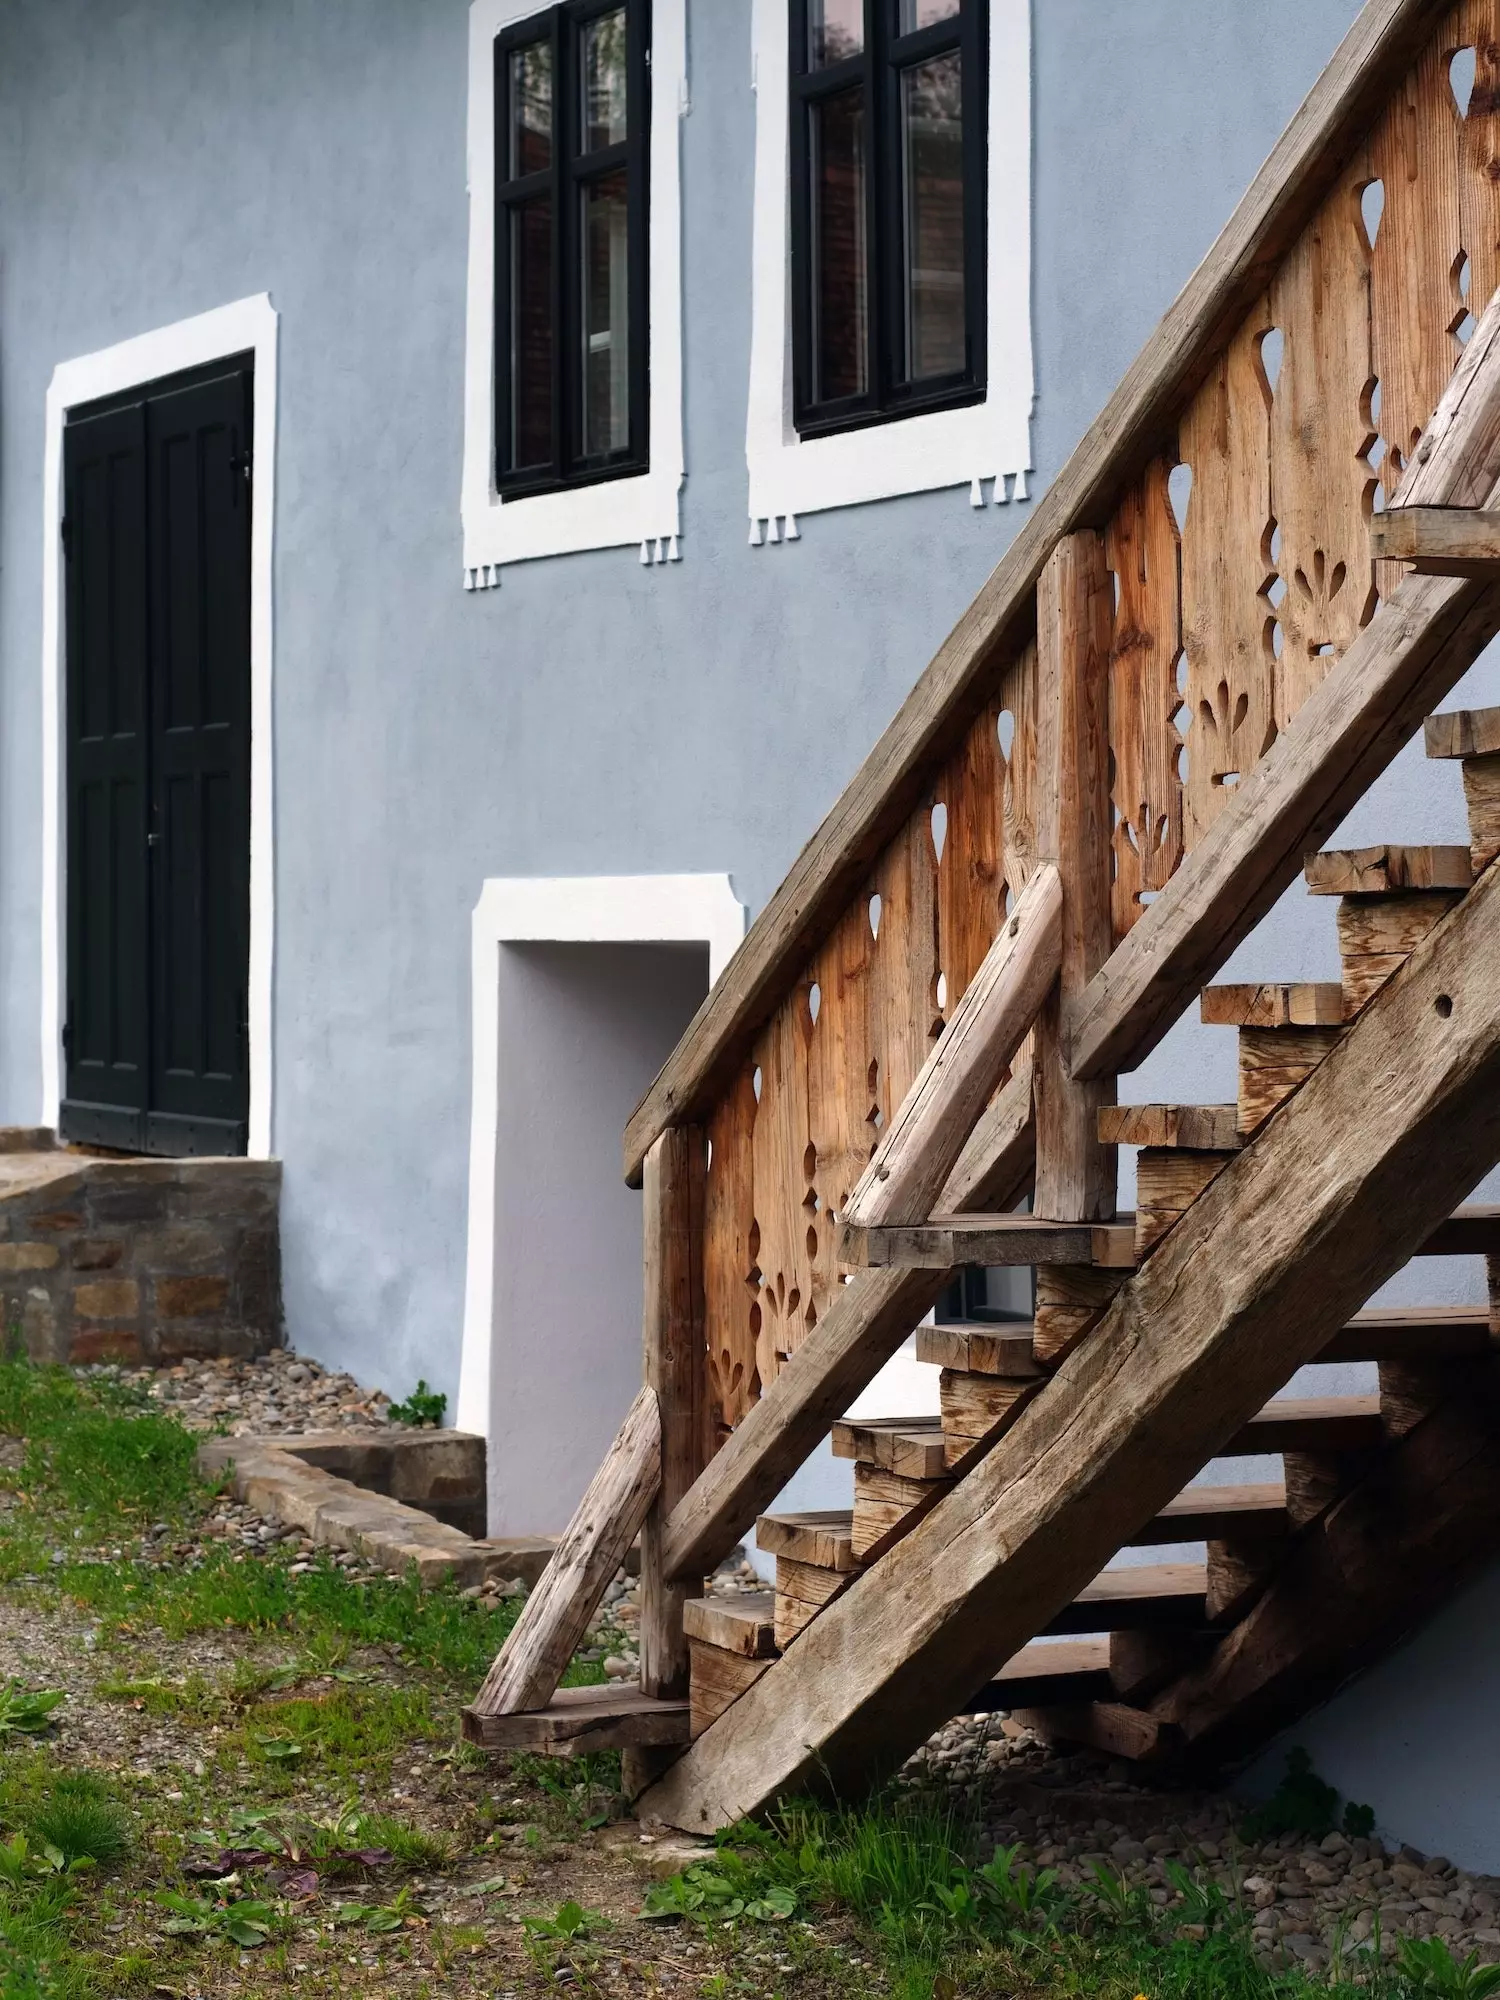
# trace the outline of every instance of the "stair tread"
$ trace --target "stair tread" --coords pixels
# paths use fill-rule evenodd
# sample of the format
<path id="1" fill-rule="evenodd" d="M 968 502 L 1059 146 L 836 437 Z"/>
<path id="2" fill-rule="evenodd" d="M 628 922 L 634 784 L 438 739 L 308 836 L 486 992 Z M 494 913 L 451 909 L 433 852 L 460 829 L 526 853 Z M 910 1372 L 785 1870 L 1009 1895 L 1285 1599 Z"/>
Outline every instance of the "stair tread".
<path id="1" fill-rule="evenodd" d="M 1040 1707 L 1069 1702 L 1109 1698 L 1112 1692 L 1109 1670 L 1109 1640 L 1098 1636 L 1082 1639 L 1032 1643 L 1013 1656 L 966 1706 L 968 1713 L 987 1713 L 1002 1709 Z"/>
<path id="2" fill-rule="evenodd" d="M 1213 1539 L 1220 1535 L 1246 1535 L 1282 1532 L 1287 1526 L 1285 1486 L 1281 1481 L 1232 1485 L 1195 1485 L 1185 1489 L 1131 1540 L 1136 1545 L 1151 1545 L 1176 1539 L 1192 1541 Z"/>
<path id="3" fill-rule="evenodd" d="M 1059 1222 L 1023 1214 L 1004 1213 L 935 1217 L 923 1224 L 864 1227 L 841 1224 L 838 1242 L 839 1261 L 856 1268 L 903 1268 L 954 1269 L 964 1265 L 1019 1266 L 1043 1264 L 1089 1266 L 1126 1270 L 1135 1269 L 1134 1216 L 1122 1215 L 1110 1223 Z"/>
<path id="4" fill-rule="evenodd" d="M 947 1471 L 944 1438 L 940 1417 L 935 1414 L 909 1418 L 841 1420 L 832 1426 L 831 1447 L 833 1456 L 872 1465 L 904 1477 L 927 1480 L 943 1477 Z"/>
<path id="5" fill-rule="evenodd" d="M 686 1601 L 683 1607 L 683 1629 L 688 1638 L 751 1658 L 771 1657 L 776 1651 L 774 1640 L 775 1592 L 769 1589 L 735 1596 L 714 1594 Z"/>
<path id="6" fill-rule="evenodd" d="M 841 1573 L 851 1573 L 860 1566 L 852 1556 L 852 1512 L 848 1510 L 816 1510 L 763 1515 L 756 1522 L 756 1540 L 761 1552 Z"/>
<path id="7" fill-rule="evenodd" d="M 604 1749 L 685 1745 L 689 1739 L 689 1701 L 654 1697 L 629 1682 L 608 1682 L 601 1686 L 558 1689 L 545 1709 L 502 1715 L 477 1714 L 472 1708 L 464 1710 L 464 1736 L 490 1750 L 529 1750 L 566 1758 Z"/>
<path id="8" fill-rule="evenodd" d="M 1200 1626 L 1206 1622 L 1207 1565 L 1201 1562 L 1139 1565 L 1103 1572 L 1046 1626 L 1041 1637 L 1162 1626 Z"/>
<path id="9" fill-rule="evenodd" d="M 1500 752 L 1500 706 L 1444 712 L 1428 716 L 1424 724 L 1425 749 L 1427 757 L 1437 759 L 1463 758 Z"/>
<path id="10" fill-rule="evenodd" d="M 1240 1027 L 1341 1026 L 1344 1018 L 1344 994 L 1341 982 L 1296 982 L 1287 984 L 1228 984 L 1205 987 L 1200 997 L 1200 1019 L 1206 1024 Z"/>
<path id="11" fill-rule="evenodd" d="M 1045 1373 L 1034 1357 L 1034 1327 L 1031 1322 L 941 1322 L 916 1328 L 916 1358 L 926 1365 L 1011 1379 L 1033 1379 Z"/>
<path id="12" fill-rule="evenodd" d="M 1238 1151 L 1245 1141 L 1237 1126 L 1237 1105 L 1145 1104 L 1101 1107 L 1098 1113 L 1098 1136 L 1103 1144 L 1122 1144 L 1146 1147 Z"/>
<path id="13" fill-rule="evenodd" d="M 1427 889 L 1467 889 L 1472 881 L 1472 852 L 1468 846 L 1387 844 L 1349 850 L 1326 850 L 1306 857 L 1304 872 L 1309 892 L 1324 895 L 1405 893 Z"/>
<path id="14" fill-rule="evenodd" d="M 1337 1397 L 1307 1398 L 1281 1397 L 1268 1402 L 1222 1449 L 1221 1456 L 1237 1456 L 1289 1450 L 1332 1451 L 1360 1449 L 1381 1443 L 1384 1435 L 1378 1394 Z"/>
<path id="15" fill-rule="evenodd" d="M 1426 1307 L 1369 1308 L 1353 1316 L 1317 1357 L 1319 1362 L 1337 1361 L 1428 1360 L 1485 1355 L 1494 1344 L 1488 1307 L 1443 1305 Z"/>

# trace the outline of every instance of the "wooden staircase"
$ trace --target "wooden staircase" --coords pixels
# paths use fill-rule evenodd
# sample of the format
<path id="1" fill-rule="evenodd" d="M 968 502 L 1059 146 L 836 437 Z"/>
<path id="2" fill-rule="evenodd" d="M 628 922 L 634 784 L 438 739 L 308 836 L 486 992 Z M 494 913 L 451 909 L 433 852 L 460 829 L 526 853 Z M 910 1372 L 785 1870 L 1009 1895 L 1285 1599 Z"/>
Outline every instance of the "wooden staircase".
<path id="1" fill-rule="evenodd" d="M 749 936 L 626 1131 L 626 1172 L 645 1186 L 645 1387 L 464 1726 L 489 1747 L 619 1743 L 642 1811 L 696 1831 L 727 1824 L 800 1787 L 866 1785 L 962 1710 L 1008 1708 L 1041 1734 L 1177 1774 L 1238 1759 L 1394 1644 L 1500 1551 L 1500 1307 L 1371 1308 L 1369 1301 L 1413 1256 L 1486 1256 L 1500 1300 L 1500 1212 L 1461 1206 L 1500 1151 L 1500 711 L 1433 712 L 1500 626 L 1500 132 L 1497 0 L 1372 0 L 1219 243 Z M 1425 722 L 1428 756 L 1460 762 L 1469 845 L 1326 849 L 1338 822 Z M 1300 868 L 1312 895 L 1335 898 L 1340 982 L 1244 986 L 1213 979 Z M 1204 1021 L 1237 1033 L 1236 1103 L 1119 1105 L 1116 1086 L 1196 999 Z M 638 1529 L 644 1589 L 640 1688 L 556 1694 L 561 1671 Z M 1032 1266 L 1036 1309 L 1028 1324 L 927 1322 L 959 1268 Z M 859 1422 L 842 1414 L 915 1328 L 919 1360 L 938 1369 L 939 1416 Z M 852 1511 L 808 1516 L 773 1511 L 790 1475 L 828 1436 L 855 1473 Z M 777 1566 L 775 1591 L 732 1601 L 703 1595 L 703 1578 L 752 1527 Z M 1379 1393 L 1311 1399 L 1288 1391 L 1302 1366 L 1370 1363 Z M 1280 1456 L 1281 1479 L 1219 1484 L 1204 1469 L 1236 1455 Z M 1461 105 L 1447 82 L 1453 51 L 1471 46 L 1487 80 Z M 1136 1147 L 1136 1212 L 1115 1213 L 1119 1146 Z M 1454 310 L 1461 262 L 1481 317 Z M 1384 215 L 1373 231 L 1363 197 L 1379 181 Z"/>

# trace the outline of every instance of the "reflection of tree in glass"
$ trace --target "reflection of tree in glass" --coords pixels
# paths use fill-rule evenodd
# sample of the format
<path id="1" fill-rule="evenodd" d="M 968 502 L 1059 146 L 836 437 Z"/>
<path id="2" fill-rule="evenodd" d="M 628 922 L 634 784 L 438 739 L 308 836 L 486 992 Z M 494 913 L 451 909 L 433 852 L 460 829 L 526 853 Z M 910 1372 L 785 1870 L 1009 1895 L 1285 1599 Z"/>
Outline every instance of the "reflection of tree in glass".
<path id="1" fill-rule="evenodd" d="M 864 46 L 864 0 L 810 0 L 809 23 L 812 64 L 816 67 L 827 67 L 861 52 Z"/>
<path id="2" fill-rule="evenodd" d="M 626 16 L 623 7 L 598 18 L 584 30 L 584 73 L 586 150 L 594 150 L 618 143 L 626 137 Z"/>
<path id="3" fill-rule="evenodd" d="M 517 176 L 544 169 L 549 165 L 552 106 L 551 44 L 537 43 L 516 51 L 511 58 L 512 127 L 514 131 L 511 170 Z"/>

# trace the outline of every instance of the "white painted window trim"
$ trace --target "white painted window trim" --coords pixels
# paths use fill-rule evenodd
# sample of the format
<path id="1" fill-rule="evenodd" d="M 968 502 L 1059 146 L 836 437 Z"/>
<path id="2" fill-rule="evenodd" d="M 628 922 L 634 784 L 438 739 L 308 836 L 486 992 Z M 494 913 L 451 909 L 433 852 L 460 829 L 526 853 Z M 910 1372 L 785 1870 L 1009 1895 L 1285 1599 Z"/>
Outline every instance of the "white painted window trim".
<path id="1" fill-rule="evenodd" d="M 710 985 L 716 982 L 745 934 L 748 911 L 736 898 L 728 874 L 663 874 L 637 876 L 554 878 L 500 878 L 486 880 L 472 917 L 472 1087 L 465 1310 L 456 1416 L 458 1428 L 490 1436 L 495 1284 L 495 1211 L 499 1116 L 500 1053 L 499 952 L 507 946 L 525 942 L 600 943 L 702 943 L 708 947 Z"/>
<path id="2" fill-rule="evenodd" d="M 248 1152 L 253 1159 L 270 1157 L 272 1136 L 272 1016 L 275 888 L 273 785 L 273 558 L 277 438 L 278 312 L 262 293 L 149 332 L 95 353 L 57 364 L 47 391 L 45 426 L 42 649 L 41 1124 L 56 1128 L 62 1094 L 65 975 L 65 812 L 62 759 L 65 671 L 62 554 L 63 434 L 68 409 L 247 351 L 254 354 L 254 496 L 250 566 L 251 674 L 250 816 L 249 1079 Z"/>
<path id="3" fill-rule="evenodd" d="M 983 482 L 993 481 L 993 503 L 1016 500 L 1026 500 L 1034 385 L 1030 316 L 1031 242 L 1031 93 L 1030 0 L 990 0 L 988 114 L 987 393 L 981 404 L 905 417 L 826 437 L 799 439 L 792 422 L 788 121 L 789 87 L 789 0 L 753 0 L 752 55 L 756 108 L 752 273 L 752 338 L 746 443 L 751 543 L 797 538 L 797 515 L 938 488 L 968 485 L 973 506 L 984 505 Z"/>
<path id="4" fill-rule="evenodd" d="M 677 561 L 683 476 L 680 120 L 688 109 L 686 0 L 653 0 L 651 30 L 651 104 L 649 219 L 649 470 L 641 474 L 512 500 L 502 500 L 494 485 L 495 387 L 494 365 L 495 121 L 493 43 L 502 29 L 541 11 L 548 0 L 473 0 L 470 13 L 468 127 L 469 229 L 462 518 L 465 585 L 471 589 L 498 586 L 503 565 L 553 555 L 639 543 L 641 563 Z"/>

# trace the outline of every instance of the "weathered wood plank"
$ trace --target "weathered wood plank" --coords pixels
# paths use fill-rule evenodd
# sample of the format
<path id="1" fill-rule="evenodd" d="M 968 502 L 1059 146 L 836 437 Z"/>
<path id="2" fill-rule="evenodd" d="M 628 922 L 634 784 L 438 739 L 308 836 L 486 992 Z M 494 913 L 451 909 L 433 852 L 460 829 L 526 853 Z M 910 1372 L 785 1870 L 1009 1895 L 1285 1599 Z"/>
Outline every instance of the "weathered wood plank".
<path id="1" fill-rule="evenodd" d="M 1256 1028 L 1341 1025 L 1343 1020 L 1343 989 L 1338 982 L 1215 986 L 1204 988 L 1200 1002 L 1200 1020 L 1206 1024 Z"/>
<path id="2" fill-rule="evenodd" d="M 1204 1624 L 1205 1566 L 1197 1562 L 1142 1565 L 1102 1572 L 1048 1620 L 1041 1630 L 1048 1636 L 1127 1629 L 1195 1628 Z"/>
<path id="3" fill-rule="evenodd" d="M 696 1588 L 671 1584 L 661 1565 L 664 1521 L 710 1458 L 713 1415 L 710 1406 L 703 1254 L 706 1186 L 706 1136 L 701 1127 L 685 1126 L 667 1132 L 653 1144 L 644 1165 L 643 1228 L 643 1325 L 644 1381 L 656 1394 L 660 1423 L 660 1480 L 641 1532 L 640 1686 L 648 1696 L 679 1698 L 688 1694 L 689 1658 L 683 1623 L 684 1606 Z"/>
<path id="4" fill-rule="evenodd" d="M 689 1739 L 689 1705 L 687 1700 L 663 1700 L 642 1694 L 639 1688 L 614 1684 L 557 1690 L 545 1708 L 504 1714 L 479 1713 L 473 1706 L 464 1712 L 463 1731 L 466 1739 L 488 1750 L 526 1751 L 547 1756 L 576 1757 L 603 1750 L 631 1750 L 685 1745 Z"/>
<path id="5" fill-rule="evenodd" d="M 1372 1308 L 1355 1315 L 1333 1338 L 1318 1356 L 1320 1361 L 1433 1360 L 1482 1356 L 1494 1345 L 1488 1308 L 1457 1305 L 1422 1307 Z"/>
<path id="6" fill-rule="evenodd" d="M 946 1472 L 941 1425 L 937 1417 L 905 1419 L 844 1420 L 833 1425 L 831 1440 L 832 1456 L 863 1462 L 909 1478 L 926 1479 L 941 1477 Z"/>
<path id="7" fill-rule="evenodd" d="M 938 1323 L 919 1327 L 916 1334 L 916 1359 L 928 1365 L 1014 1379 L 1037 1379 L 1044 1373 L 1032 1353 L 1033 1332 L 1030 1324 L 968 1325 Z"/>
<path id="8" fill-rule="evenodd" d="M 948 1270 L 964 1264 L 1005 1265 L 1101 1265 L 1109 1269 L 1133 1267 L 1133 1218 L 1114 1223 L 1054 1222 L 1018 1214 L 993 1216 L 935 1218 L 931 1223 L 862 1230 L 846 1226 L 840 1233 L 840 1255 L 849 1265 L 864 1268 L 891 1266 Z"/>
<path id="9" fill-rule="evenodd" d="M 708 1101 L 857 885 L 861 874 L 916 800 L 925 768 L 956 742 L 1012 632 L 1026 633 L 1038 576 L 1061 534 L 1101 519 L 1121 486 L 1150 456 L 1303 225 L 1338 178 L 1364 128 L 1432 31 L 1432 0 L 1368 0 L 1217 241 L 1157 328 L 1002 560 L 777 890 L 626 1128 L 625 1173 L 633 1181 L 654 1138 Z"/>
<path id="10" fill-rule="evenodd" d="M 1452 759 L 1500 753 L 1500 706 L 1485 709 L 1448 711 L 1427 716 L 1424 724 L 1425 752 L 1430 759 Z"/>
<path id="11" fill-rule="evenodd" d="M 1266 1482 L 1240 1485 L 1195 1485 L 1184 1490 L 1129 1540 L 1139 1546 L 1201 1541 L 1227 1535 L 1275 1538 L 1287 1532 L 1286 1497 L 1283 1484 Z"/>
<path id="12" fill-rule="evenodd" d="M 689 1600 L 684 1609 L 684 1627 L 687 1638 L 752 1659 L 770 1658 L 776 1651 L 773 1634 L 774 1592 L 745 1592 L 736 1596 L 714 1595 Z"/>
<path id="13" fill-rule="evenodd" d="M 1197 1150 L 1238 1150 L 1243 1142 L 1237 1123 L 1236 1105 L 1155 1105 L 1111 1106 L 1100 1109 L 1101 1134 L 1111 1142 L 1142 1147 L 1182 1147 Z"/>
<path id="14" fill-rule="evenodd" d="M 1305 880 L 1310 893 L 1320 895 L 1383 894 L 1448 888 L 1466 890 L 1472 878 L 1471 854 L 1468 846 L 1439 846 L 1427 847 L 1383 845 L 1348 851 L 1329 850 L 1309 855 L 1305 863 Z"/>
<path id="15" fill-rule="evenodd" d="M 1500 623 L 1500 586 L 1465 580 L 1407 577 L 1304 704 L 1140 921 L 1090 982 L 1071 1023 L 1072 1068 L 1077 1076 L 1103 1076 L 1137 1064 L 1296 875 L 1301 859 L 1333 828 L 1467 668 Z M 1500 302 L 1499 297 L 1487 305 L 1399 490 L 1401 500 L 1470 505 L 1490 499 L 1500 472 Z"/>
<path id="16" fill-rule="evenodd" d="M 756 1525 L 756 1540 L 761 1552 L 810 1566 L 850 1573 L 856 1566 L 849 1547 L 850 1515 L 847 1509 L 761 1516 Z"/>
<path id="17" fill-rule="evenodd" d="M 1417 573 L 1469 577 L 1500 576 L 1500 512 L 1471 508 L 1416 507 L 1407 506 L 1373 515 L 1368 526 L 1372 557 L 1410 562 Z"/>
<path id="18" fill-rule="evenodd" d="M 966 1705 L 967 1712 L 980 1713 L 1002 1709 L 1083 1701 L 1111 1694 L 1108 1638 L 1097 1637 L 1083 1640 L 1033 1644 L 1022 1649 Z"/>
<path id="19" fill-rule="evenodd" d="M 925 1220 L 957 1163 L 972 1130 L 1030 1030 L 1061 963 L 1063 895 L 1058 869 L 1045 863 L 1036 870 L 882 1138 L 843 1211 L 847 1223 L 868 1226 Z"/>
<path id="20" fill-rule="evenodd" d="M 479 1718 L 547 1708 L 574 1652 L 579 1647 L 609 1585 L 641 1528 L 660 1482 L 661 1430 L 656 1390 L 645 1384 L 636 1397 L 607 1456 L 590 1483 L 563 1536 L 467 1713 Z"/>
<path id="21" fill-rule="evenodd" d="M 1500 947 L 1500 874 L 1491 871 L 1422 945 L 1254 1146 L 1238 1155 L 1113 1302 L 1096 1337 L 1082 1343 L 1000 1443 L 868 1574 L 859 1578 L 803 1634 L 793 1652 L 649 1793 L 643 1809 L 695 1829 L 729 1822 L 801 1784 L 869 1784 L 1075 1598 L 1129 1533 L 1159 1512 L 1298 1367 L 1313 1358 L 1500 1155 L 1500 984 L 1491 975 Z M 1438 994 L 1453 998 L 1451 1014 L 1434 1009 Z"/>
<path id="22" fill-rule="evenodd" d="M 1111 948 L 1110 676 L 1113 612 L 1112 577 L 1101 536 L 1088 532 L 1063 537 L 1047 562 L 1037 587 L 1037 852 L 1057 867 L 1063 899 L 1057 984 L 1040 1009 L 1033 1046 L 1033 1089 L 1036 1135 L 1035 1214 L 1061 1220 L 1104 1220 L 1114 1215 L 1116 1153 L 1098 1138 L 1097 1111 L 1114 1097 L 1113 1081 L 1074 1083 L 1063 1035 L 1064 1008 L 1108 956 Z"/>

